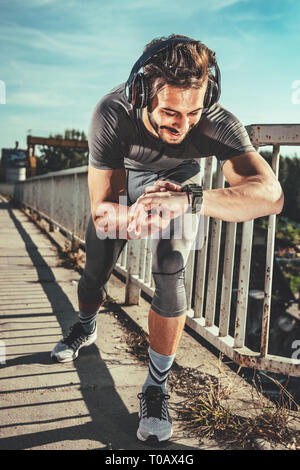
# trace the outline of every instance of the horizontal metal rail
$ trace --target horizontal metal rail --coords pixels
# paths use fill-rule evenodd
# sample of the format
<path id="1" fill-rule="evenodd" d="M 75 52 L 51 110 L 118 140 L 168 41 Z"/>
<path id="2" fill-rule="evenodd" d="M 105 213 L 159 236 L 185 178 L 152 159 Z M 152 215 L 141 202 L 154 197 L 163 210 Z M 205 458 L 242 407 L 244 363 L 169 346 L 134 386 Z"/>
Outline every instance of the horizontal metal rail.
<path id="1" fill-rule="evenodd" d="M 245 336 L 248 312 L 249 284 L 253 236 L 253 220 L 241 223 L 225 222 L 204 216 L 203 244 L 199 250 L 192 250 L 186 267 L 186 286 L 188 309 L 186 322 L 190 327 L 236 363 L 249 367 L 300 377 L 300 360 L 268 354 L 270 316 L 271 310 L 272 281 L 276 216 L 270 214 L 265 252 L 266 261 L 265 268 L 264 297 L 262 310 L 261 339 L 260 351 L 253 351 L 245 343 Z M 48 174 L 17 183 L 14 188 L 14 197 L 17 201 L 48 220 L 53 229 L 58 228 L 68 234 L 71 238 L 84 244 L 86 226 L 90 213 L 90 207 L 87 183 L 87 166 Z M 131 240 L 125 246 L 114 269 L 126 277 L 125 301 L 129 304 L 138 304 L 141 291 L 152 297 L 154 293 L 154 286 L 151 268 L 152 261 L 151 248 L 151 238 L 143 240 Z M 278 177 L 280 145 L 300 145 L 300 125 L 286 125 L 254 125 L 246 127 L 253 144 L 257 149 L 261 146 L 273 145 L 272 169 Z M 214 156 L 200 160 L 203 189 L 212 189 Z M 234 272 L 234 263 L 238 233 L 240 246 L 236 307 L 232 326 L 232 303 Z M 224 179 L 221 169 L 218 165 L 214 187 L 224 187 Z M 217 303 L 217 291 L 218 287 L 220 291 L 220 298 Z M 224 239 L 222 252 L 220 248 L 222 235 Z M 221 271 L 220 261 L 224 263 Z"/>

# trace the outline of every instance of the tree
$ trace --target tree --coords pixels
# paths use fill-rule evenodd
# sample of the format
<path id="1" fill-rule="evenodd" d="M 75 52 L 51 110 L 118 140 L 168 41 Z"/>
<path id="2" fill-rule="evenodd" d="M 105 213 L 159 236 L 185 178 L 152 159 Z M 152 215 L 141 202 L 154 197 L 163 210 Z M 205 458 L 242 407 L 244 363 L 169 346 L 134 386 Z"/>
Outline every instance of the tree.
<path id="1" fill-rule="evenodd" d="M 279 182 L 280 182 L 284 193 L 285 199 L 284 205 L 281 216 L 286 217 L 292 220 L 300 223 L 300 158 L 295 155 L 292 157 L 282 157 L 280 154 L 279 167 Z M 261 151 L 260 153 L 271 165 L 272 153 L 267 151 Z"/>
<path id="2" fill-rule="evenodd" d="M 86 165 L 88 164 L 88 149 L 79 149 L 63 147 L 60 147 L 45 145 L 40 150 L 41 155 L 37 159 L 37 174 L 42 174 L 54 171 L 59 171 L 65 169 Z M 49 138 L 54 138 L 58 140 L 68 139 L 69 140 L 87 140 L 85 132 L 73 129 L 72 130 L 66 129 L 63 136 L 59 134 L 55 135 L 49 135 Z"/>

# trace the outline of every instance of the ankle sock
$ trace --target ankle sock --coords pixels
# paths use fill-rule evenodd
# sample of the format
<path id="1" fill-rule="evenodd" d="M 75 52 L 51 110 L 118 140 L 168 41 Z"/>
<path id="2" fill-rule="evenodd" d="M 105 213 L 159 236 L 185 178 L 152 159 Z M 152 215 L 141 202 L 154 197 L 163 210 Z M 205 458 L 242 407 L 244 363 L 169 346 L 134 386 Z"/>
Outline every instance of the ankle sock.
<path id="1" fill-rule="evenodd" d="M 91 313 L 86 313 L 79 311 L 78 317 L 81 324 L 84 330 L 87 334 L 91 334 L 94 330 L 96 325 L 96 318 L 97 312 Z"/>
<path id="2" fill-rule="evenodd" d="M 142 389 L 144 393 L 149 385 L 153 385 L 161 387 L 164 393 L 166 393 L 166 387 L 168 376 L 170 372 L 171 367 L 175 358 L 176 354 L 169 356 L 161 355 L 150 348 L 149 349 L 149 372 L 145 382 Z"/>

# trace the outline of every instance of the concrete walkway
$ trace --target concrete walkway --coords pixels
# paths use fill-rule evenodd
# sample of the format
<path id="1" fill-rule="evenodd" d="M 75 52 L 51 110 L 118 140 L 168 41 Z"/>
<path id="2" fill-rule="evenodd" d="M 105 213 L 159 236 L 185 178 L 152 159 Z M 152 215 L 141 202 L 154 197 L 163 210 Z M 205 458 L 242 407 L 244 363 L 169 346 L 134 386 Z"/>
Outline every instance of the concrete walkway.
<path id="1" fill-rule="evenodd" d="M 137 397 L 146 376 L 146 369 L 126 349 L 126 345 L 122 338 L 124 333 L 113 314 L 103 311 L 98 322 L 99 331 L 97 343 L 81 351 L 80 357 L 73 363 L 63 364 L 53 363 L 49 354 L 55 344 L 76 320 L 78 273 L 60 266 L 56 248 L 51 242 L 27 216 L 1 199 L 0 208 L 0 318 L 2 349 L 7 354 L 0 370 L 0 449 L 150 449 L 136 439 L 138 403 Z M 188 445 L 177 435 L 167 449 L 193 449 L 198 447 L 196 439 Z"/>
<path id="2" fill-rule="evenodd" d="M 50 240 L 24 213 L 10 205 L 4 198 L 0 197 L 0 335 L 2 350 L 0 369 L 0 449 L 63 449 L 68 450 L 93 449 L 150 450 L 150 448 L 136 439 L 138 420 L 138 402 L 137 397 L 148 371 L 129 351 L 124 340 L 124 331 L 113 313 L 103 309 L 98 319 L 98 338 L 96 344 L 82 350 L 77 360 L 67 364 L 52 363 L 50 352 L 55 344 L 76 320 L 78 273 L 61 265 L 56 246 Z M 218 358 L 185 332 L 177 356 L 177 361 L 180 365 L 200 368 L 204 372 L 235 384 L 231 395 L 235 408 L 246 409 L 253 405 L 251 387 L 227 368 L 220 370 Z M 124 284 L 113 275 L 109 285 L 109 292 L 125 310 L 126 314 L 147 330 L 147 314 L 150 305 L 142 299 L 139 306 L 124 307 Z M 220 449 L 219 445 L 213 440 L 203 440 L 200 445 L 198 440 L 185 434 L 175 421 L 173 438 L 162 449 L 181 450 Z M 170 400 L 177 398 L 173 392 Z"/>

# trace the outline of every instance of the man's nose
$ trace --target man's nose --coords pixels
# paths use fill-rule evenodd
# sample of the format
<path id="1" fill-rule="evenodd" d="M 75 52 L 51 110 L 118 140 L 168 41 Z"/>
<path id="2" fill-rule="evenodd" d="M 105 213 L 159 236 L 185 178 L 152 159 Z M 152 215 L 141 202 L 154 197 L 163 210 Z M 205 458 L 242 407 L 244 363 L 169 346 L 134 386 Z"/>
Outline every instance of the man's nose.
<path id="1" fill-rule="evenodd" d="M 177 117 L 176 121 L 174 121 L 174 128 L 178 130 L 181 133 L 183 133 L 189 129 L 190 122 L 189 121 L 189 117 L 180 116 L 182 117 Z"/>

